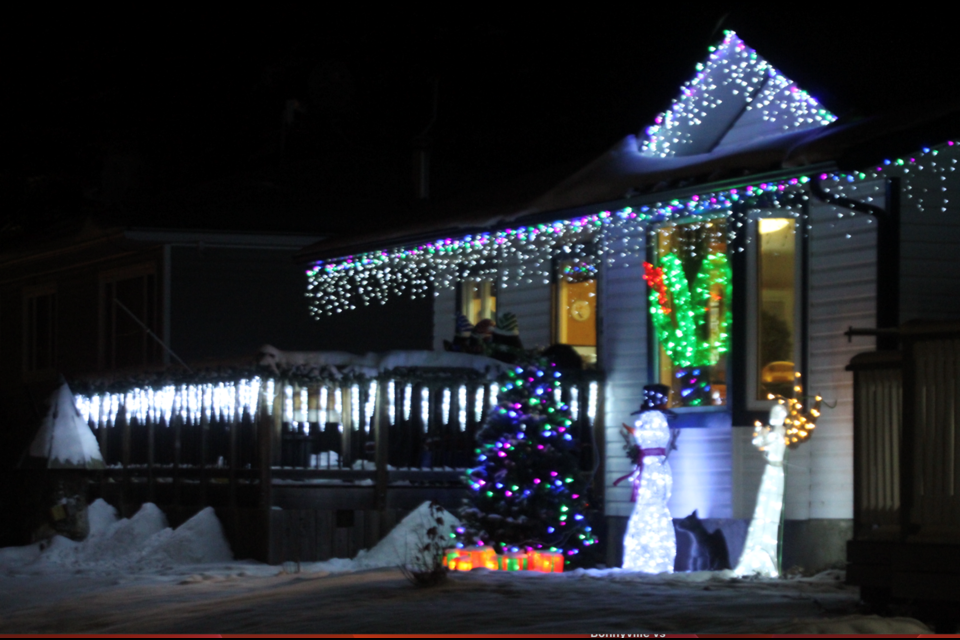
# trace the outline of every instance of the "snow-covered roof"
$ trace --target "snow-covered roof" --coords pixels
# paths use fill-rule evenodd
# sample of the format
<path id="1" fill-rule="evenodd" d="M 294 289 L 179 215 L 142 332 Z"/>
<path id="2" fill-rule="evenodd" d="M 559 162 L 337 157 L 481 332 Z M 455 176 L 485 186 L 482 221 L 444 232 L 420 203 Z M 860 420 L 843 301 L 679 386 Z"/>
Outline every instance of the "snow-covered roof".
<path id="1" fill-rule="evenodd" d="M 701 186 L 709 192 L 713 183 L 737 180 L 748 181 L 759 175 L 795 168 L 797 176 L 832 165 L 852 170 L 960 135 L 960 102 L 921 104 L 869 118 L 847 117 L 839 120 L 733 34 L 729 34 L 698 69 L 696 76 L 682 87 L 679 98 L 640 136 L 629 134 L 598 158 L 535 197 L 515 201 L 513 205 L 491 208 L 487 216 L 474 210 L 456 212 L 431 222 L 420 222 L 383 234 L 364 232 L 320 242 L 303 250 L 298 257 L 304 262 L 327 260 L 374 250 L 422 243 L 444 237 L 456 237 L 528 223 L 565 219 L 582 215 L 587 207 L 613 208 L 610 204 L 628 199 L 655 201 L 674 190 Z"/>
<path id="2" fill-rule="evenodd" d="M 457 352 L 404 350 L 358 355 L 345 352 L 318 351 L 314 352 L 290 351 L 282 351 L 269 345 L 261 347 L 259 364 L 276 372 L 302 367 L 334 368 L 341 371 L 350 371 L 374 377 L 380 373 L 397 369 L 468 369 L 488 373 L 498 373 L 507 366 L 503 362 L 482 356 Z"/>

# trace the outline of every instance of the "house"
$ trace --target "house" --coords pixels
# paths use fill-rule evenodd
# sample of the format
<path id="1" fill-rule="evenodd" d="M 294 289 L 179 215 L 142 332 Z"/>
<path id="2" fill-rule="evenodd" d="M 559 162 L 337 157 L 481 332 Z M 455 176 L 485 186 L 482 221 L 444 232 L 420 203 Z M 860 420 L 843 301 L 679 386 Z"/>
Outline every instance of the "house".
<path id="1" fill-rule="evenodd" d="M 3 382 L 3 466 L 16 464 L 45 410 L 42 405 L 60 374 L 70 379 L 214 360 L 248 358 L 266 340 L 304 347 L 314 347 L 321 330 L 307 321 L 300 281 L 303 273 L 290 260 L 296 251 L 319 238 L 316 234 L 262 233 L 156 228 L 135 228 L 88 219 L 64 221 L 37 234 L 6 232 L 0 252 L 0 321 L 2 325 L 0 378 Z M 291 313 L 277 314 L 275 308 L 291 309 Z"/>
<path id="2" fill-rule="evenodd" d="M 525 347 L 570 344 L 603 379 L 598 418 L 608 563 L 618 567 L 622 536 L 632 509 L 629 489 L 613 483 L 631 470 L 621 447 L 620 426 L 641 403 L 643 385 L 658 381 L 671 386 L 681 437 L 670 459 L 674 477 L 671 511 L 676 519 L 694 511 L 732 530 L 753 514 L 764 461 L 751 442 L 755 420 L 765 421 L 772 404 L 767 395 L 791 392 L 795 373 L 827 404 L 810 441 L 789 453 L 786 484 L 783 565 L 814 570 L 843 564 L 854 521 L 854 387 L 847 365 L 859 352 L 896 348 L 895 338 L 879 331 L 918 318 L 945 319 L 960 315 L 960 269 L 955 259 L 960 243 L 956 214 L 958 105 L 950 103 L 848 119 L 838 118 L 729 31 L 672 103 L 640 136 L 629 135 L 601 157 L 536 198 L 505 210 L 458 216 L 393 232 L 358 234 L 317 243 L 298 254 L 308 271 L 312 313 L 319 321 L 400 297 L 422 298 L 432 309 L 434 350 L 452 337 L 459 313 L 473 322 L 505 312 L 516 314 Z M 677 321 L 668 315 L 675 310 L 688 312 Z"/>

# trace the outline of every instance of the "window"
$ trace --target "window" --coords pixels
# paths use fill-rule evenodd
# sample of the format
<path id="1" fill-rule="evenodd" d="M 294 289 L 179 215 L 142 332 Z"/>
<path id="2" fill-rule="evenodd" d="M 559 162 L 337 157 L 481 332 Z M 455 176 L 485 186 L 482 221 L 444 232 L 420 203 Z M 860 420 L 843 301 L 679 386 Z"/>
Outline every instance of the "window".
<path id="1" fill-rule="evenodd" d="M 792 397 L 793 391 L 798 331 L 796 296 L 798 268 L 797 264 L 798 252 L 796 248 L 796 221 L 792 218 L 763 218 L 758 221 L 755 259 L 756 263 L 757 293 L 755 322 L 757 331 L 750 333 L 756 336 L 756 344 L 752 346 L 756 356 L 756 382 L 752 386 L 755 400 L 767 400 L 769 393 Z"/>
<path id="2" fill-rule="evenodd" d="M 592 259 L 572 259 L 558 261 L 557 265 L 557 283 L 555 293 L 555 334 L 557 343 L 572 346 L 579 354 L 587 365 L 597 365 L 597 289 L 596 266 Z"/>
<path id="3" fill-rule="evenodd" d="M 727 230 L 725 218 L 667 225 L 658 229 L 653 240 L 656 265 L 646 263 L 644 278 L 649 286 L 649 308 L 659 353 L 658 364 L 659 381 L 672 388 L 672 407 L 724 406 L 727 402 L 727 359 L 730 342 L 732 282 L 727 253 Z"/>
<path id="4" fill-rule="evenodd" d="M 101 311 L 102 325 L 101 360 L 103 367 L 108 369 L 158 364 L 162 363 L 162 348 L 151 334 L 159 335 L 159 306 L 157 302 L 158 291 L 153 266 L 148 265 L 140 268 L 106 274 L 101 277 Z"/>
<path id="5" fill-rule="evenodd" d="M 57 347 L 56 343 L 57 315 L 56 287 L 49 287 L 26 289 L 24 293 L 24 358 L 23 367 L 25 372 L 37 372 L 56 368 Z"/>
<path id="6" fill-rule="evenodd" d="M 496 283 L 491 279 L 478 277 L 465 279 L 461 284 L 460 297 L 460 313 L 468 319 L 474 326 L 482 319 L 496 320 Z"/>

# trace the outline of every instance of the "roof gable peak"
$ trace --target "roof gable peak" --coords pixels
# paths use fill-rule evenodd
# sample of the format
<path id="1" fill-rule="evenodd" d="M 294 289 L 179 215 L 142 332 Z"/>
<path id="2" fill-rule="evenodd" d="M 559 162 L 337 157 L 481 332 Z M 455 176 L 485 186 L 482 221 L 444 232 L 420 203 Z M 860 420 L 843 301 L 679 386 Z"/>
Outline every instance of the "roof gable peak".
<path id="1" fill-rule="evenodd" d="M 823 126 L 837 120 L 835 116 L 748 46 L 732 31 L 726 31 L 722 43 L 710 48 L 710 54 L 706 61 L 697 65 L 697 75 L 681 87 L 681 91 L 668 110 L 658 116 L 648 129 L 639 149 L 643 155 L 654 157 L 686 156 L 707 153 L 721 147 L 755 139 Z"/>

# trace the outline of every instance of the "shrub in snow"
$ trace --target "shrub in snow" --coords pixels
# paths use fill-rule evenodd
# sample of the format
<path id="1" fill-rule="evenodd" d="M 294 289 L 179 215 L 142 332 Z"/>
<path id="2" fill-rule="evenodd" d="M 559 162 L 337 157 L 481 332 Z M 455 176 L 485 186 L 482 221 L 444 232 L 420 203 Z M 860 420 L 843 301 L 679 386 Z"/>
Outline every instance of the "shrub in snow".
<path id="1" fill-rule="evenodd" d="M 424 523 L 425 528 L 420 528 L 416 546 L 412 551 L 412 556 L 407 562 L 400 565 L 403 575 L 415 586 L 426 587 L 438 585 L 446 579 L 447 570 L 443 562 L 445 549 L 449 546 L 449 537 L 443 535 L 443 530 L 447 522 L 446 518 L 451 517 L 437 502 L 430 502 L 428 506 L 428 520 Z"/>
<path id="2" fill-rule="evenodd" d="M 430 539 L 427 533 L 432 527 L 437 527 L 436 540 L 445 547 L 450 546 L 456 528 L 460 526 L 459 520 L 450 513 L 443 513 L 444 524 L 438 524 L 430 503 L 425 502 L 406 517 L 379 543 L 372 549 L 357 555 L 356 562 L 357 568 L 371 568 L 394 567 L 413 563 L 426 541 Z"/>

